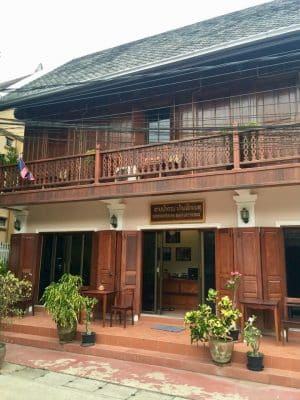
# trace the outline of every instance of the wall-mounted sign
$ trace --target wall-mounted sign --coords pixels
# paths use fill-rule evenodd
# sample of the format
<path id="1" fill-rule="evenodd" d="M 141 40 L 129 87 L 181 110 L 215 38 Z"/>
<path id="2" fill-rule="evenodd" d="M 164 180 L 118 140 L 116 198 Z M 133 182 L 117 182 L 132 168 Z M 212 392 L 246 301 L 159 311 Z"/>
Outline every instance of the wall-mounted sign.
<path id="1" fill-rule="evenodd" d="M 169 222 L 167 223 L 186 222 L 204 222 L 204 200 L 200 200 L 196 201 L 187 201 L 179 202 L 163 203 L 151 204 L 151 223 L 162 223 Z"/>

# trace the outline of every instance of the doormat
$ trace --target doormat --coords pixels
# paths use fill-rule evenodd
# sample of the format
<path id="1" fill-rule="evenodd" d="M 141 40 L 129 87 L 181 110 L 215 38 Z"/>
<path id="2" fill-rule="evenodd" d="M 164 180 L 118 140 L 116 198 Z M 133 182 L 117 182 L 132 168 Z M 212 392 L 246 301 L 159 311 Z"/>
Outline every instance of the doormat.
<path id="1" fill-rule="evenodd" d="M 169 325 L 156 325 L 152 327 L 151 328 L 151 329 L 167 331 L 172 332 L 180 332 L 184 330 L 185 330 L 185 328 Z"/>

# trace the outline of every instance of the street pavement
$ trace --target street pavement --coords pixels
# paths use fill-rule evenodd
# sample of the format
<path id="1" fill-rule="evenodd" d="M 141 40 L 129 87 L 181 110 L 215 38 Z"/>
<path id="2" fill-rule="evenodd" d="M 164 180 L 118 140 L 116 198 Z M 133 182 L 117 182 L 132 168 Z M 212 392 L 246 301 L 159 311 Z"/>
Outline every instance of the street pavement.
<path id="1" fill-rule="evenodd" d="M 296 389 L 223 378 L 185 371 L 113 359 L 29 347 L 18 345 L 8 344 L 6 360 L 0 372 L 0 400 L 103 400 L 125 400 L 129 399 L 140 400 L 245 400 L 300 400 L 300 390 Z"/>

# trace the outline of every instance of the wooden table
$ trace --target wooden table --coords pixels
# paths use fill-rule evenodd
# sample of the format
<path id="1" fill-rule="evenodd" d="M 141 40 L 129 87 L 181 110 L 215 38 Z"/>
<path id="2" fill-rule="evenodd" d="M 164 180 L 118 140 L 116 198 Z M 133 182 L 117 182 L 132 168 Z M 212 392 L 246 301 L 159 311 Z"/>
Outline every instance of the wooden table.
<path id="1" fill-rule="evenodd" d="M 105 327 L 106 316 L 107 310 L 107 301 L 108 297 L 114 294 L 116 292 L 112 290 L 103 290 L 89 289 L 87 290 L 82 290 L 82 292 L 81 292 L 83 296 L 93 297 L 97 298 L 99 302 L 102 302 L 102 315 L 103 327 Z"/>
<path id="2" fill-rule="evenodd" d="M 240 299 L 239 302 L 241 306 L 242 317 L 241 318 L 241 327 L 243 331 L 245 322 L 248 318 L 248 312 L 247 314 L 248 309 L 257 310 L 270 310 L 273 312 L 275 329 L 276 339 L 278 343 L 281 339 L 280 318 L 280 311 L 279 306 L 280 300 L 274 300 L 246 299 Z"/>

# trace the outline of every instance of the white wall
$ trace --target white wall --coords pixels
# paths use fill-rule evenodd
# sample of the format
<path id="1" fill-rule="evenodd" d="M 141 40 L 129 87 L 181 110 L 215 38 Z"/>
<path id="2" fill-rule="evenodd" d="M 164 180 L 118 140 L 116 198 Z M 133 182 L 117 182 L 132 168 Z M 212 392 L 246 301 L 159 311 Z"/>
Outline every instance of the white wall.
<path id="1" fill-rule="evenodd" d="M 216 227 L 237 227 L 237 219 L 236 205 L 232 197 L 237 194 L 233 191 L 221 192 L 202 193 L 185 196 L 164 196 L 124 199 L 125 207 L 123 222 L 123 229 L 127 230 L 164 228 L 165 229 L 179 229 L 183 226 L 176 224 L 168 224 L 168 226 L 158 226 L 150 223 L 150 203 L 203 199 L 205 203 L 205 223 L 189 224 L 187 228 Z M 99 230 L 110 229 L 109 214 L 106 204 L 101 201 L 93 201 L 89 202 L 63 203 L 58 204 L 33 206 L 28 207 L 29 212 L 26 231 L 31 232 L 44 231 Z M 300 225 L 300 185 L 291 187 L 253 189 L 252 194 L 257 194 L 257 199 L 255 207 L 256 221 L 256 226 L 278 226 L 278 221 L 289 222 Z"/>
<path id="2" fill-rule="evenodd" d="M 291 223 L 300 225 L 300 186 L 285 186 L 287 187 L 275 188 L 268 188 L 256 190 L 257 198 L 256 207 L 256 226 L 270 226 L 268 227 L 276 226 L 277 221 L 285 222 L 284 225 Z"/>
<path id="3" fill-rule="evenodd" d="M 110 229 L 109 220 L 109 214 L 106 205 L 99 201 L 95 201 L 91 202 L 62 203 L 60 204 L 32 206 L 28 208 L 29 212 L 27 222 L 26 232 L 36 232 L 55 231 L 100 230 Z"/>

